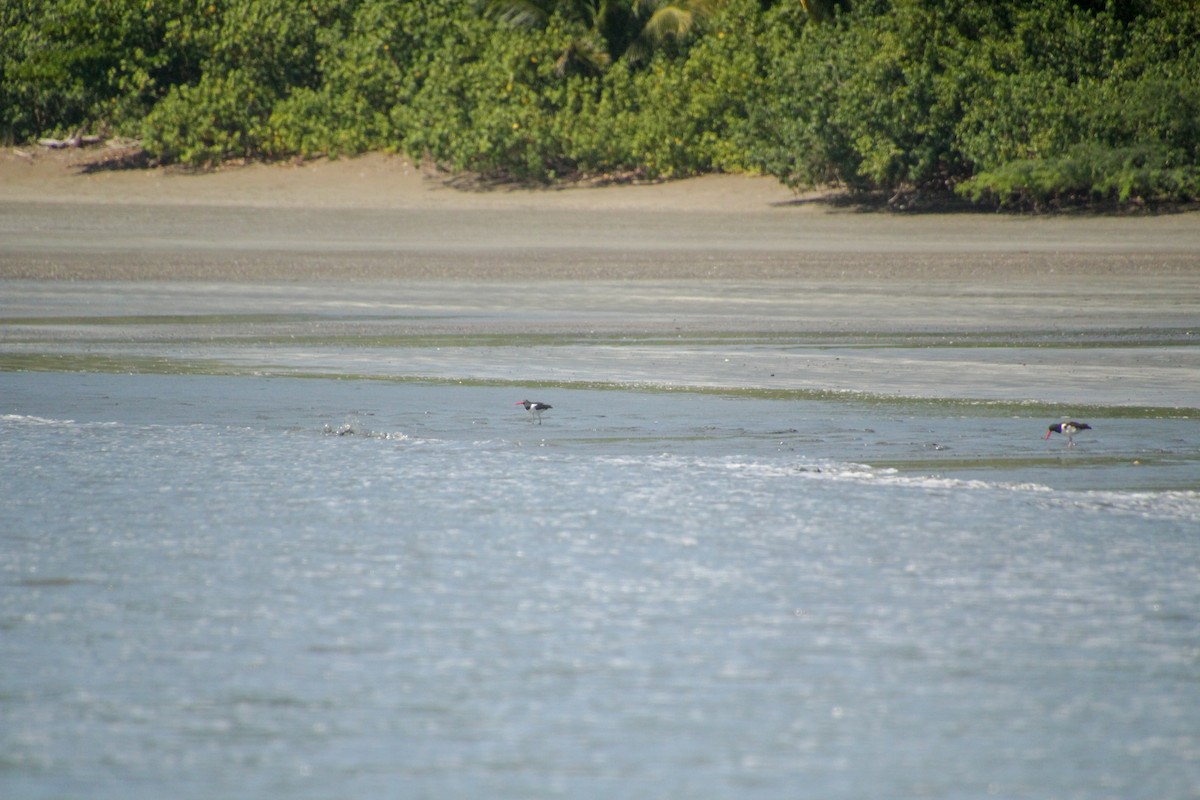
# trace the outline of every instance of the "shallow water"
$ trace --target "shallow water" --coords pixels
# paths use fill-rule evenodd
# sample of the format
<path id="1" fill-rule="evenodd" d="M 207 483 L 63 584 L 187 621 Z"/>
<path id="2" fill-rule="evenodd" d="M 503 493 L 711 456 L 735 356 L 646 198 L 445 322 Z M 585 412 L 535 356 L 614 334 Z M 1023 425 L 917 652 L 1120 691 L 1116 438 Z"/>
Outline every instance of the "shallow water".
<path id="1" fill-rule="evenodd" d="M 1044 409 L 967 402 L 801 397 L 736 392 L 524 387 L 515 384 L 217 375 L 0 372 L 0 459 L 6 475 L 0 510 L 0 793 L 7 797 L 706 797 L 1193 798 L 1200 783 L 1200 444 L 1193 419 L 1109 410 L 1073 448 L 1044 439 Z M 514 403 L 526 395 L 555 405 L 538 426 Z"/>
<path id="2" fill-rule="evenodd" d="M 1196 278 L 1110 276 L 1081 298 L 1072 280 L 949 282 L 912 281 L 381 283 L 5 282 L 0 314 L 0 796 L 28 798 L 388 797 L 1135 798 L 1194 797 L 1200 782 L 1200 492 L 1200 349 L 1195 345 Z M 1045 427 L 1068 414 L 1093 424 L 1072 448 Z M 539 426 L 515 403 L 524 397 L 554 404 Z"/>

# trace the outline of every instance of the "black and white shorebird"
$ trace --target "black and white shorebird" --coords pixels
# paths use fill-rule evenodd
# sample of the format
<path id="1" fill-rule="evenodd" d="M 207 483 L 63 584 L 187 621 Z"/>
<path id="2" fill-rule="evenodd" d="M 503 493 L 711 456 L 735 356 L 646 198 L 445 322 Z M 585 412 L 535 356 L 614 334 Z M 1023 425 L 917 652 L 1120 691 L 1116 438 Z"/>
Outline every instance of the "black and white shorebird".
<path id="1" fill-rule="evenodd" d="M 1048 441 L 1052 434 L 1057 433 L 1067 436 L 1068 440 L 1068 446 L 1074 446 L 1073 438 L 1074 434 L 1082 430 L 1091 430 L 1090 424 L 1073 421 L 1066 421 L 1066 422 L 1051 424 L 1045 437 Z"/>
<path id="2" fill-rule="evenodd" d="M 552 408 L 552 406 L 548 404 L 540 402 L 535 402 L 527 400 L 521 400 L 514 405 L 523 405 L 531 416 L 531 423 L 534 417 L 536 417 L 538 424 L 542 424 L 541 416 L 543 412 Z"/>

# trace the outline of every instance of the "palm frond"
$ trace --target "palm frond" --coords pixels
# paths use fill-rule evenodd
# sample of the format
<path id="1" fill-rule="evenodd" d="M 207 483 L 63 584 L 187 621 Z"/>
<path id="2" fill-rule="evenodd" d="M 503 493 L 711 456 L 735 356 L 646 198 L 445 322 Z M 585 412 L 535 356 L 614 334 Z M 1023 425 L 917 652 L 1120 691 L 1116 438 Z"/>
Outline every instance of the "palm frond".
<path id="1" fill-rule="evenodd" d="M 850 5 L 849 0 L 799 0 L 801 7 L 813 21 L 820 22 L 831 17 L 836 13 L 849 11 Z"/>
<path id="2" fill-rule="evenodd" d="M 695 15 L 690 11 L 675 5 L 668 5 L 659 9 L 652 15 L 643 28 L 643 35 L 652 42 L 661 42 L 671 38 L 680 39 L 687 35 L 692 29 L 696 22 Z"/>
<path id="3" fill-rule="evenodd" d="M 633 0 L 633 11 L 639 17 L 644 19 L 652 16 L 661 11 L 671 8 L 694 15 L 696 19 L 703 19 L 716 13 L 729 0 L 673 0 Z"/>
<path id="4" fill-rule="evenodd" d="M 593 35 L 575 38 L 571 41 L 555 62 L 555 70 L 560 75 L 577 74 L 600 75 L 611 65 L 611 58 L 600 36 Z"/>
<path id="5" fill-rule="evenodd" d="M 545 24 L 552 11 L 553 3 L 549 3 L 544 0 L 480 0 L 479 7 L 483 15 L 516 27 L 523 28 L 539 27 Z"/>

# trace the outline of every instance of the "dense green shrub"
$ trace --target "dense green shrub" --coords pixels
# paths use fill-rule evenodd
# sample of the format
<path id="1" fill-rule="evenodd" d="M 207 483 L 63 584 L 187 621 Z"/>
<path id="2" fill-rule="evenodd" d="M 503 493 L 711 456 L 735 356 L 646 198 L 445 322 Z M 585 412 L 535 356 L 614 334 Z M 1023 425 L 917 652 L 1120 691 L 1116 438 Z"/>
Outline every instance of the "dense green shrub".
<path id="1" fill-rule="evenodd" d="M 972 41 L 995 23 L 996 12 L 984 6 L 898 0 L 894 3 L 856 4 L 852 12 L 818 25 L 805 20 L 797 42 L 771 49 L 766 91 L 755 109 L 757 155 L 765 169 L 793 186 L 835 182 L 856 191 L 944 192 L 968 171 L 954 131 L 970 91 L 968 63 Z"/>
<path id="2" fill-rule="evenodd" d="M 1061 207 L 1067 205 L 1112 203 L 1119 206 L 1135 200 L 1141 202 L 1178 202 L 1200 197 L 1200 168 L 1193 164 L 1174 163 L 1169 153 L 1155 147 L 1136 147 L 1116 148 L 1092 144 L 1076 145 L 1061 156 L 1010 161 L 993 170 L 982 172 L 963 184 L 961 192 L 975 201 L 988 200 L 1001 205 L 1033 210 Z"/>
<path id="3" fill-rule="evenodd" d="M 344 23 L 323 28 L 317 35 L 316 76 L 310 85 L 297 87 L 275 104 L 267 124 L 270 134 L 266 153 L 276 157 L 297 154 L 303 156 L 352 154 L 395 146 L 399 133 L 391 111 L 404 102 L 411 61 L 421 52 L 420 36 L 408 22 L 405 5 L 395 0 L 370 0 L 349 11 Z"/>
<path id="4" fill-rule="evenodd" d="M 420 66 L 421 77 L 405 107 L 396 110 L 401 149 L 413 154 L 422 154 L 451 169 L 528 179 L 552 178 L 562 168 L 563 148 L 555 132 L 554 118 L 565 102 L 568 81 L 556 73 L 553 55 L 561 50 L 575 31 L 558 20 L 542 30 L 514 30 L 503 36 L 495 35 L 494 24 L 477 17 L 464 19 L 460 25 L 440 31 L 442 47 Z"/>
<path id="5" fill-rule="evenodd" d="M 853 188 L 863 188 L 859 176 L 863 155 L 853 147 L 853 135 L 840 111 L 846 101 L 841 88 L 851 73 L 848 65 L 866 53 L 860 29 L 844 16 L 822 24 L 811 24 L 806 17 L 782 5 L 767 12 L 776 33 L 763 41 L 764 79 L 749 110 L 753 133 L 749 157 L 761 169 L 793 187 L 838 182 Z"/>
<path id="6" fill-rule="evenodd" d="M 179 21 L 170 31 L 177 41 L 202 54 L 197 81 L 174 84 L 142 122 L 141 135 L 146 152 L 161 160 L 200 164 L 272 154 L 276 139 L 271 133 L 269 122 L 274 108 L 293 92 L 310 92 L 320 84 L 321 31 L 329 26 L 338 31 L 346 9 L 346 3 L 296 4 L 287 0 L 243 0 L 203 5 Z"/>
<path id="7" fill-rule="evenodd" d="M 915 194 L 943 195 L 953 190 L 974 199 L 1044 205 L 1047 200 L 1189 198 L 1188 168 L 1197 165 L 1200 71 L 1196 66 L 1200 9 L 1172 3 L 1160 16 L 1134 17 L 1127 27 L 1106 5 L 1096 9 L 1061 0 L 1020 6 L 895 0 L 889 3 L 863 4 L 825 24 L 803 26 L 798 47 L 772 50 L 767 74 L 770 85 L 753 111 L 756 130 L 752 152 L 763 168 L 793 186 L 832 181 L 856 191 L 885 191 L 899 199 Z M 1180 35 L 1170 34 L 1162 27 L 1166 18 Z M 1028 180 L 1029 197 L 1015 187 Z"/>
<path id="8" fill-rule="evenodd" d="M 1136 18 L 1124 29 L 1111 14 L 1090 14 L 1059 0 L 1019 14 L 1013 39 L 989 41 L 982 50 L 992 58 L 957 129 L 965 154 L 974 167 L 972 177 L 961 185 L 960 193 L 975 200 L 1035 208 L 1072 203 L 1183 201 L 1197 198 L 1196 173 L 1200 157 L 1200 8 L 1172 5 L 1164 16 Z M 1045 12 L 1052 10 L 1066 21 L 1051 26 Z"/>
<path id="9" fill-rule="evenodd" d="M 1074 202 L 1131 203 L 1198 199 L 1196 171 L 1200 164 L 1200 4 L 1186 0 L 1037 0 L 1022 4 L 959 0 L 513 0 L 224 0 L 8 0 L 0 5 L 0 139 L 15 142 L 83 130 L 137 136 L 157 161 L 202 165 L 232 159 L 351 154 L 376 149 L 396 150 L 455 169 L 505 179 L 551 181 L 587 173 L 673 177 L 717 170 L 767 172 L 793 187 L 833 183 L 857 192 L 884 192 L 898 201 L 957 193 L 978 202 L 1036 208 Z"/>
<path id="10" fill-rule="evenodd" d="M 583 117 L 587 124 L 573 125 L 570 137 L 575 158 L 588 170 L 637 171 L 649 177 L 673 177 L 717 170 L 744 171 L 754 168 L 745 156 L 750 133 L 747 124 L 748 104 L 761 74 L 761 57 L 755 45 L 756 26 L 761 26 L 761 15 L 753 13 L 758 3 L 734 2 L 705 21 L 704 34 L 682 55 L 663 50 L 643 65 L 620 64 L 604 76 L 594 102 Z"/>
<path id="11" fill-rule="evenodd" d="M 48 3 L 37 0 L 8 0 L 0 5 L 0 139 L 19 142 L 41 135 L 62 136 L 81 128 L 123 129 L 133 125 L 150 110 L 164 88 L 187 73 L 187 49 L 174 46 L 168 30 L 179 11 L 181 0 L 163 0 L 154 4 L 137 0 L 112 0 L 103 3 L 75 0 Z"/>
<path id="12" fill-rule="evenodd" d="M 197 85 L 175 86 L 147 117 L 143 129 L 143 144 L 147 151 L 163 161 L 197 165 L 217 163 L 227 159 L 252 157 L 263 149 L 264 123 L 275 96 L 255 81 L 252 73 L 236 70 L 219 75 L 206 75 Z"/>

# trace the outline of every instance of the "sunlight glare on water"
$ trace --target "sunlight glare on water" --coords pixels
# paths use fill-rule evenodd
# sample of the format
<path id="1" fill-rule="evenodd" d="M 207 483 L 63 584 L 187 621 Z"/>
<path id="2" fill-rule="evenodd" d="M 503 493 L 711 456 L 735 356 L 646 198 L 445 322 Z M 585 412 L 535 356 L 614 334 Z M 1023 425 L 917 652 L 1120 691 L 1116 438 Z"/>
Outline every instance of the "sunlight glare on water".
<path id="1" fill-rule="evenodd" d="M 1102 460 L 1102 449 L 1132 447 L 1115 431 L 1068 451 L 1041 441 L 1041 420 L 939 420 L 937 413 L 613 391 L 554 392 L 543 426 L 532 425 L 506 389 L 290 379 L 6 373 L 0 432 L 6 487 L 0 506 L 1 793 L 13 797 L 615 797 L 1191 797 L 1200 783 L 1197 494 L 1179 486 L 1198 464 L 1181 443 L 1150 489 L 1136 467 Z M 958 475 L 870 464 L 930 456 L 958 451 L 972 463 Z M 1007 463 L 997 443 L 1011 439 L 1027 461 Z M 1131 434 L 1177 435 L 1169 420 Z M 1087 488 L 1093 474 L 1117 488 Z"/>

